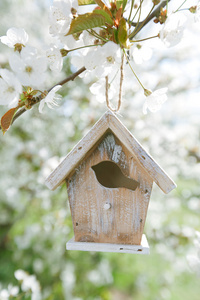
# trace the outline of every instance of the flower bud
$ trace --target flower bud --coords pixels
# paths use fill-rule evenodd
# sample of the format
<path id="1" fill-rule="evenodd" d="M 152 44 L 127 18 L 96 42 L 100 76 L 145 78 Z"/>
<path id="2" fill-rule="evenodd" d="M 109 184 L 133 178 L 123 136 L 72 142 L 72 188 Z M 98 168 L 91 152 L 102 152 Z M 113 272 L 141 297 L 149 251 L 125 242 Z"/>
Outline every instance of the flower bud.
<path id="1" fill-rule="evenodd" d="M 64 49 L 60 49 L 60 52 L 62 56 L 63 57 L 67 56 L 70 51 L 63 48 Z"/>
<path id="2" fill-rule="evenodd" d="M 160 2 L 160 0 L 152 0 L 152 1 L 154 5 L 158 5 Z"/>
<path id="3" fill-rule="evenodd" d="M 197 6 L 193 6 L 189 8 L 189 11 L 192 13 L 196 13 L 197 9 Z"/>
<path id="4" fill-rule="evenodd" d="M 150 90 L 146 89 L 144 89 L 144 95 L 147 97 L 151 95 L 152 93 Z"/>

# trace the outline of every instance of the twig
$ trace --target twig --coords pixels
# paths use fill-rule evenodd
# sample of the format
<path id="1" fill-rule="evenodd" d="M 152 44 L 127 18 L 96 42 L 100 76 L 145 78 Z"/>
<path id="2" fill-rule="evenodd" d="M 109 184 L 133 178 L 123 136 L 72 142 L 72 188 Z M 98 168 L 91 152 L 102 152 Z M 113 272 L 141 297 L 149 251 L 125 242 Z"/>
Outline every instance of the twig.
<path id="1" fill-rule="evenodd" d="M 135 34 L 132 36 L 131 37 L 132 40 L 136 34 L 150 21 L 160 12 L 161 8 L 165 7 L 170 1 L 171 0 L 164 0 L 166 1 L 162 1 L 158 6 L 145 20 L 138 23 L 139 22 L 131 22 L 129 23 L 133 26 L 135 26 Z M 141 25 L 141 29 L 140 27 Z"/>
<path id="2" fill-rule="evenodd" d="M 87 68 L 83 67 L 81 68 L 76 72 L 72 74 L 63 80 L 59 82 L 48 90 L 49 93 L 55 86 L 59 85 L 63 85 L 68 82 L 71 81 L 72 81 L 79 75 L 85 71 L 86 69 Z"/>
<path id="3" fill-rule="evenodd" d="M 165 7 L 170 1 L 171 0 L 164 0 L 166 1 L 162 1 L 154 11 L 144 20 L 140 22 L 131 22 L 129 23 L 133 26 L 135 26 L 135 32 L 131 38 L 132 40 L 136 34 L 150 21 L 160 12 L 161 8 Z M 86 69 L 87 68 L 83 67 L 65 79 L 61 81 L 46 91 L 50 92 L 56 85 L 63 85 L 68 82 L 71 81 L 73 81 L 79 74 L 83 73 Z M 25 109 L 24 107 L 18 111 L 17 112 L 14 117 L 12 123 L 13 124 L 17 118 L 19 118 L 23 113 L 27 111 L 27 109 Z M 40 96 L 35 99 L 36 100 L 34 104 L 32 105 L 34 105 L 42 100 L 42 99 Z M 0 130 L 2 130 L 1 126 L 0 125 Z M 108 85 L 108 82 L 107 83 Z"/>
<path id="4" fill-rule="evenodd" d="M 63 80 L 59 82 L 58 83 L 47 90 L 49 93 L 55 86 L 59 85 L 63 85 L 68 82 L 71 81 L 72 81 L 79 75 L 85 71 L 86 69 L 87 68 L 83 67 L 81 68 L 76 72 L 72 74 Z M 27 109 L 25 109 L 24 107 L 22 108 L 18 111 L 17 112 L 14 117 L 12 121 L 12 122 L 11 126 L 15 121 L 15 120 L 19 118 L 21 115 L 27 111 Z M 40 96 L 35 99 L 36 100 L 34 104 L 33 105 L 37 104 L 38 103 L 42 100 L 42 97 Z M 2 130 L 1 126 L 0 125 L 0 130 Z"/>

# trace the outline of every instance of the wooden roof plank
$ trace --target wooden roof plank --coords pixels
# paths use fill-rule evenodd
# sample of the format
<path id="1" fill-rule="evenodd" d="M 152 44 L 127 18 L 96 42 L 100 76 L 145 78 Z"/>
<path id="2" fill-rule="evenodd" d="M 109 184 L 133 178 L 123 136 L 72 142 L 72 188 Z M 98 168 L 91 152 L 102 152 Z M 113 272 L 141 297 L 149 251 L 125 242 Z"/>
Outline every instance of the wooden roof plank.
<path id="1" fill-rule="evenodd" d="M 84 158 L 94 145 L 98 142 L 105 132 L 109 129 L 113 132 L 126 147 L 137 159 L 143 168 L 148 172 L 150 176 L 155 182 L 165 193 L 168 193 L 177 186 L 173 181 L 165 172 L 154 160 L 146 151 L 121 122 L 111 111 L 107 111 L 95 124 L 92 128 L 80 141 L 71 151 L 59 165 L 50 175 L 45 182 L 48 188 L 52 190 L 56 189 L 79 164 Z"/>
<path id="2" fill-rule="evenodd" d="M 121 122 L 116 116 L 110 114 L 109 117 L 109 127 L 113 132 L 127 148 L 131 153 L 133 153 L 138 160 L 139 162 L 145 169 L 149 174 L 156 184 L 161 188 L 163 192 L 168 193 L 175 188 L 176 188 L 176 184 L 174 182 L 159 165 L 147 152 L 136 139 Z"/>
<path id="3" fill-rule="evenodd" d="M 54 190 L 60 185 L 61 185 L 66 178 L 72 171 L 72 170 L 76 168 L 80 162 L 86 155 L 89 150 L 94 146 L 106 131 L 108 128 L 108 114 L 104 114 L 94 125 L 91 129 L 75 146 L 68 154 L 52 173 L 50 175 L 46 180 L 45 183 L 48 188 L 52 190 Z"/>

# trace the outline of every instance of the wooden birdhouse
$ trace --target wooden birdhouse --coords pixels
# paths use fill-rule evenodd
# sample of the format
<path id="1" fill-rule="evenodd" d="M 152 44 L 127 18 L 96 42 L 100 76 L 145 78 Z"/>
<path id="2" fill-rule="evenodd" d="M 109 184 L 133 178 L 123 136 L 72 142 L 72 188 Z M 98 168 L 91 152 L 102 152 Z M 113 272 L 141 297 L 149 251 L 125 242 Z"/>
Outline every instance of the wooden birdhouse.
<path id="1" fill-rule="evenodd" d="M 169 193 L 176 185 L 139 143 L 115 115 L 111 111 L 107 111 L 103 116 L 71 151 L 46 180 L 46 185 L 53 190 L 66 181 L 73 224 L 74 234 L 74 238 L 67 243 L 67 249 L 73 250 L 118 252 L 127 253 L 138 253 L 145 254 L 149 253 L 149 247 L 145 236 L 143 233 L 153 182 L 155 182 L 165 193 Z"/>

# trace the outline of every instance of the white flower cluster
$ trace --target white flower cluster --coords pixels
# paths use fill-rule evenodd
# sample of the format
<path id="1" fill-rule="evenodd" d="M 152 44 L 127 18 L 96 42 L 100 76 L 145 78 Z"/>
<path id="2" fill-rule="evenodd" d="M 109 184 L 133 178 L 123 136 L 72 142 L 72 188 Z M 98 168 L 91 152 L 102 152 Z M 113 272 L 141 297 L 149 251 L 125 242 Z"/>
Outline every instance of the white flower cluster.
<path id="1" fill-rule="evenodd" d="M 34 90 L 41 90 L 45 83 L 48 66 L 55 74 L 63 69 L 63 57 L 69 53 L 74 53 L 71 56 L 71 63 L 73 67 L 78 68 L 86 67 L 86 71 L 81 75 L 87 83 L 87 78 L 95 78 L 95 82 L 91 86 L 89 91 L 102 101 L 105 97 L 111 98 L 116 98 L 122 85 L 122 75 L 126 70 L 124 61 L 130 66 L 131 60 L 137 64 L 141 64 L 150 59 L 153 51 L 149 48 L 140 44 L 144 39 L 139 40 L 134 33 L 136 29 L 131 32 L 131 27 L 128 21 L 134 13 L 133 1 L 128 1 L 127 6 L 120 14 L 115 2 L 111 1 L 104 1 L 108 11 L 103 9 L 101 17 L 107 17 L 106 21 L 104 25 L 98 25 L 94 18 L 99 16 L 99 6 L 95 16 L 95 9 L 91 18 L 91 14 L 79 14 L 79 6 L 77 0 L 54 0 L 49 13 L 49 18 L 50 26 L 49 31 L 52 37 L 55 38 L 55 44 L 50 44 L 42 54 L 35 48 L 27 46 L 28 40 L 28 35 L 23 28 L 11 28 L 7 31 L 7 35 L 0 37 L 1 42 L 11 48 L 14 48 L 15 52 L 10 57 L 9 62 L 12 72 L 4 69 L 0 69 L 0 105 L 7 105 L 11 108 L 17 106 L 20 95 L 27 86 Z M 186 16 L 178 9 L 168 13 L 167 10 L 161 12 L 157 22 L 161 23 L 161 29 L 158 28 L 158 34 L 152 38 L 158 37 L 166 47 L 172 47 L 177 45 L 182 39 L 186 20 Z M 144 93 L 147 98 L 143 108 L 144 113 L 147 113 L 147 108 L 152 112 L 159 110 L 167 98 L 166 93 L 167 89 L 160 89 L 154 92 L 146 93 L 147 91 L 133 70 L 133 73 L 144 91 Z M 50 95 L 43 99 L 38 110 L 42 113 L 45 102 L 51 108 L 56 106 L 56 98 L 55 93 L 59 88 L 57 87 L 52 90 Z M 146 12 L 147 6 L 153 5 L 151 1 L 147 1 L 141 5 L 142 14 Z M 199 2 L 193 9 L 197 18 L 199 11 Z M 100 1 L 100 6 L 104 3 Z M 122 16 L 123 12 L 126 19 Z M 123 60 L 125 54 L 126 60 Z M 107 24 L 111 21 L 111 25 Z"/>
<path id="2" fill-rule="evenodd" d="M 6 105 L 10 108 L 16 107 L 18 104 L 20 98 L 20 94 L 23 92 L 23 88 L 30 87 L 37 90 L 42 89 L 46 78 L 46 74 L 48 63 L 49 61 L 51 70 L 62 70 L 62 57 L 60 52 L 56 46 L 51 47 L 47 50 L 45 54 L 39 53 L 37 49 L 33 47 L 27 46 L 28 39 L 28 35 L 24 29 L 18 28 L 11 28 L 7 31 L 7 35 L 0 38 L 1 42 L 11 48 L 15 48 L 15 52 L 10 56 L 9 61 L 10 67 L 12 71 L 5 69 L 0 69 L 0 105 Z M 55 87 L 51 92 L 51 94 L 44 98 L 40 104 L 39 111 L 42 112 L 45 102 L 47 102 L 48 107 L 53 107 L 55 100 L 53 96 L 55 96 Z M 51 106 L 50 99 L 53 101 Z"/>
<path id="3" fill-rule="evenodd" d="M 3 300 L 8 300 L 12 298 L 12 299 L 18 296 L 20 300 L 22 294 L 26 294 L 31 295 L 31 300 L 41 300 L 40 284 L 37 280 L 35 275 L 30 275 L 23 270 L 20 269 L 14 272 L 15 277 L 19 282 L 21 286 L 21 291 L 18 286 L 14 286 L 10 284 L 8 286 L 6 290 L 6 288 L 2 289 L 0 287 L 0 299 Z"/>
<path id="4" fill-rule="evenodd" d="M 26 292 L 30 292 L 31 294 L 31 300 L 41 300 L 42 298 L 41 299 L 40 285 L 38 281 L 37 280 L 35 275 L 30 275 L 23 270 L 19 269 L 20 270 L 15 271 L 14 276 L 15 274 L 15 278 L 21 283 L 21 290 L 26 293 Z"/>
<path id="5" fill-rule="evenodd" d="M 196 273 L 199 278 L 200 276 L 200 232 L 197 231 L 196 234 L 197 237 L 195 241 L 194 242 L 195 247 L 197 251 L 197 255 L 196 256 L 194 255 L 188 255 L 187 258 L 188 262 L 192 272 Z"/>
<path id="6" fill-rule="evenodd" d="M 11 284 L 9 284 L 7 288 L 3 288 L 2 290 L 0 286 L 0 299 L 3 300 L 7 300 L 11 299 L 15 297 L 17 297 L 17 296 L 19 292 L 19 287 L 15 286 L 14 286 Z"/>

